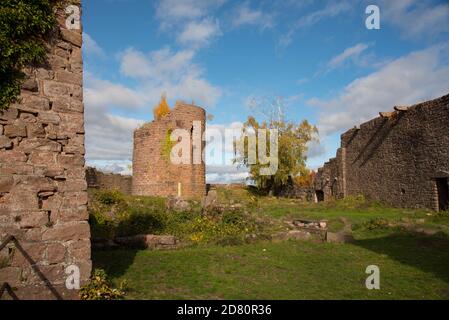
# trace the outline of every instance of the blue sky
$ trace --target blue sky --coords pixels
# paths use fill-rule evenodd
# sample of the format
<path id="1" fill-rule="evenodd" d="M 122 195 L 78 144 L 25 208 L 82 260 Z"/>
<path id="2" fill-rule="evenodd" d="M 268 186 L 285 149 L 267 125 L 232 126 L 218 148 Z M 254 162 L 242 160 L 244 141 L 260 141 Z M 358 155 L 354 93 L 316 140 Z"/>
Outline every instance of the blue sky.
<path id="1" fill-rule="evenodd" d="M 214 118 L 207 127 L 222 129 L 237 125 L 256 112 L 251 105 L 281 97 L 287 111 L 287 118 L 294 121 L 307 119 L 320 129 L 320 144 L 310 145 L 308 165 L 315 169 L 336 153 L 340 134 L 355 125 L 376 116 L 378 112 L 391 110 L 394 105 L 415 103 L 449 93 L 449 4 L 445 1 L 429 0 L 329 1 L 307 0 L 302 1 L 160 0 L 90 0 L 83 3 L 86 129 L 87 163 L 108 170 L 125 173 L 132 156 L 132 131 L 144 122 L 152 120 L 152 109 L 159 99 L 162 92 L 166 92 L 171 103 L 179 99 L 202 105 Z M 225 163 L 208 167 L 208 178 L 210 182 L 239 180 L 246 174 Z M 366 7 L 375 3 L 380 9 L 380 30 L 369 30 L 365 27 Z"/>

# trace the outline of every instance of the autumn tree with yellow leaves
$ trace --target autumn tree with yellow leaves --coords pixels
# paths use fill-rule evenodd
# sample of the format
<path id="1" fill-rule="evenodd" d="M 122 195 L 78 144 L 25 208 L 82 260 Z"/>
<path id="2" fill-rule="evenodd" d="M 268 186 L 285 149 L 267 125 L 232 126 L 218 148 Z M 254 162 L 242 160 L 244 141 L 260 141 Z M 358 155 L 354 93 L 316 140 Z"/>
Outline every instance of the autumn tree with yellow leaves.
<path id="1" fill-rule="evenodd" d="M 153 110 L 154 118 L 155 120 L 159 120 L 166 116 L 166 115 L 170 113 L 171 110 L 167 102 L 166 93 L 162 94 L 160 102 L 155 106 Z"/>

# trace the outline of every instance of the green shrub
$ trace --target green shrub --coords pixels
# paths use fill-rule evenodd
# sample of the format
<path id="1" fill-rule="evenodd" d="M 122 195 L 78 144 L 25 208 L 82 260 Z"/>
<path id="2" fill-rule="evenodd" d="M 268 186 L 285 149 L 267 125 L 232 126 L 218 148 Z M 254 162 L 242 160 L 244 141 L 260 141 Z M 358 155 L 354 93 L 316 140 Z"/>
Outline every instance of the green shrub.
<path id="1" fill-rule="evenodd" d="M 166 215 L 156 212 L 149 212 L 145 210 L 137 209 L 132 209 L 130 213 L 125 214 L 121 216 L 117 226 L 116 235 L 119 236 L 129 236 L 141 234 L 157 234 L 161 233 L 164 229 L 166 222 Z"/>
<path id="2" fill-rule="evenodd" d="M 45 61 L 46 53 L 45 43 L 49 40 L 51 32 L 56 25 L 56 19 L 54 10 L 57 0 L 2 0 L 0 3 L 0 110 L 5 109 L 12 103 L 16 102 L 20 92 L 21 84 L 25 76 L 22 70 L 25 67 L 41 64 Z"/>
<path id="3" fill-rule="evenodd" d="M 124 204 L 125 202 L 125 198 L 123 194 L 118 190 L 114 189 L 112 190 L 102 190 L 98 191 L 95 193 L 95 197 L 101 204 L 106 205 L 115 205 Z"/>
<path id="4" fill-rule="evenodd" d="M 113 288 L 109 280 L 105 271 L 101 269 L 96 269 L 93 274 L 90 280 L 86 285 L 81 288 L 79 293 L 81 300 L 119 300 L 124 298 L 125 294 L 126 282 L 122 282 L 118 288 Z"/>
<path id="5" fill-rule="evenodd" d="M 116 234 L 116 223 L 113 219 L 109 218 L 101 212 L 97 211 L 91 211 L 89 215 L 89 220 L 91 228 L 92 238 L 98 238 L 113 239 Z"/>
<path id="6" fill-rule="evenodd" d="M 131 236 L 141 234 L 168 234 L 173 235 L 180 240 L 195 243 L 217 243 L 225 245 L 230 245 L 244 242 L 245 235 L 267 232 L 269 224 L 261 218 L 256 219 L 255 215 L 249 214 L 237 209 L 230 208 L 224 212 L 220 210 L 213 214 L 202 215 L 199 207 L 192 206 L 188 211 L 174 211 L 166 209 L 166 202 L 164 198 L 136 196 L 124 196 L 116 191 L 98 191 L 89 203 L 89 207 L 92 236 L 96 238 L 112 239 L 118 236 Z"/>

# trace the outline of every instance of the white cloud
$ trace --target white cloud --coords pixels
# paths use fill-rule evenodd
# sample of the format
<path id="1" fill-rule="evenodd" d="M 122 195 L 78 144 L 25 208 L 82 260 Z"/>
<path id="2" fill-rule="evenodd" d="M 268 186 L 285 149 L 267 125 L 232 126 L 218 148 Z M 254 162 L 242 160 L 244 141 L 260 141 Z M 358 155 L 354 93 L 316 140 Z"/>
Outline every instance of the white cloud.
<path id="1" fill-rule="evenodd" d="M 364 51 L 370 47 L 370 44 L 364 43 L 359 43 L 351 47 L 347 48 L 341 53 L 335 56 L 328 62 L 327 67 L 328 71 L 339 67 L 346 63 L 348 61 L 357 62 L 357 61 L 360 57 L 360 56 Z"/>
<path id="2" fill-rule="evenodd" d="M 251 9 L 248 2 L 247 2 L 242 5 L 238 7 L 236 11 L 232 20 L 232 24 L 234 27 L 238 27 L 246 25 L 254 25 L 259 26 L 263 29 L 270 28 L 274 26 L 274 22 L 272 16 L 266 13 L 261 10 L 255 10 Z"/>
<path id="3" fill-rule="evenodd" d="M 223 184 L 236 183 L 243 183 L 248 179 L 249 175 L 247 168 L 243 167 L 238 167 L 235 165 L 225 165 L 221 166 L 206 166 L 206 179 L 207 183 Z"/>
<path id="4" fill-rule="evenodd" d="M 318 23 L 324 19 L 331 18 L 335 17 L 350 10 L 351 10 L 351 6 L 345 1 L 341 1 L 335 2 L 333 1 L 328 4 L 322 9 L 313 12 L 298 19 L 290 30 L 280 39 L 280 43 L 281 47 L 287 47 L 291 42 L 295 33 L 300 29 L 313 26 Z"/>
<path id="5" fill-rule="evenodd" d="M 129 112 L 131 108 L 137 113 L 148 107 L 148 118 L 152 106 L 160 99 L 161 93 L 166 92 L 169 98 L 195 102 L 206 107 L 214 106 L 222 94 L 220 88 L 211 84 L 204 78 L 202 69 L 193 62 L 194 52 L 186 50 L 173 52 L 167 48 L 145 54 L 137 50 L 130 48 L 121 55 L 121 71 L 123 75 L 137 80 L 137 84 L 133 86 L 127 86 L 107 80 L 97 78 L 90 73 L 86 73 L 85 79 L 86 129 L 86 145 L 87 157 L 88 161 L 105 160 L 121 161 L 130 159 L 132 150 L 133 130 L 144 122 L 140 120 L 118 116 L 111 113 L 112 108 L 120 108 Z"/>
<path id="6" fill-rule="evenodd" d="M 308 149 L 306 153 L 308 160 L 320 157 L 326 154 L 326 150 L 325 146 L 318 141 L 313 140 L 307 144 Z"/>
<path id="7" fill-rule="evenodd" d="M 193 62 L 194 55 L 194 51 L 188 50 L 182 50 L 177 52 L 173 52 L 167 48 L 155 51 L 145 54 L 137 50 L 130 48 L 122 55 L 121 66 L 121 71 L 124 75 L 141 80 L 139 86 L 138 91 L 145 96 L 146 101 L 157 101 L 164 91 L 170 97 L 187 101 L 192 101 L 209 106 L 214 106 L 222 94 L 221 89 L 208 82 L 204 77 L 204 73 L 200 66 Z"/>
<path id="8" fill-rule="evenodd" d="M 213 19 L 213 12 L 224 4 L 227 0 L 210 0 L 206 1 L 200 0 L 162 0 L 157 4 L 156 15 L 160 22 L 160 29 L 163 31 L 168 31 L 176 35 L 176 38 L 179 43 L 195 49 L 201 46 L 208 44 L 210 40 L 221 35 L 218 19 Z"/>
<path id="9" fill-rule="evenodd" d="M 86 109 L 86 157 L 88 161 L 99 160 L 130 160 L 132 155 L 133 131 L 138 127 L 144 123 L 144 121 L 135 119 L 118 116 L 110 114 L 103 110 L 93 109 Z"/>
<path id="10" fill-rule="evenodd" d="M 350 83 L 335 97 L 329 100 L 309 99 L 308 104 L 319 108 L 321 112 L 318 125 L 321 135 L 325 135 L 343 131 L 377 116 L 379 111 L 391 111 L 394 105 L 412 104 L 425 100 L 435 98 L 448 93 L 447 80 L 449 76 L 449 44 L 440 44 L 421 51 L 414 52 L 390 62 L 379 70 L 365 77 L 357 79 Z"/>
<path id="11" fill-rule="evenodd" d="M 206 1 L 202 0 L 162 0 L 158 3 L 156 12 L 158 17 L 162 20 L 163 23 L 167 23 L 167 21 L 179 20 L 183 20 L 185 19 L 190 20 L 200 18 L 206 16 L 210 11 L 215 9 L 219 7 L 224 4 L 227 0 L 210 0 Z"/>
<path id="12" fill-rule="evenodd" d="M 145 96 L 135 90 L 126 87 L 120 84 L 113 83 L 106 80 L 99 79 L 87 73 L 85 77 L 85 82 L 84 97 L 86 105 L 90 108 L 104 108 L 112 106 L 127 108 L 135 108 L 144 106 L 147 100 Z"/>
<path id="13" fill-rule="evenodd" d="M 91 161 L 87 160 L 87 166 L 98 168 L 96 169 L 102 172 L 118 174 L 125 175 L 132 175 L 132 163 L 131 161 L 123 160 L 125 161 L 119 160 L 95 160 Z"/>
<path id="14" fill-rule="evenodd" d="M 399 28 L 404 36 L 408 38 L 417 38 L 421 39 L 425 37 L 433 37 L 442 34 L 449 34 L 449 3 L 442 3 L 436 4 L 430 0 L 380 0 L 379 5 L 381 9 L 381 23 L 385 22 Z"/>
<path id="15" fill-rule="evenodd" d="M 208 44 L 214 37 L 221 35 L 220 27 L 218 21 L 210 18 L 207 18 L 200 21 L 194 21 L 190 22 L 186 25 L 184 29 L 178 36 L 178 41 L 182 44 L 194 47 L 196 47 Z"/>
<path id="16" fill-rule="evenodd" d="M 85 54 L 89 55 L 93 55 L 99 57 L 103 57 L 105 56 L 105 52 L 90 35 L 86 33 L 83 33 L 83 50 Z"/>
<path id="17" fill-rule="evenodd" d="M 192 62 L 194 56 L 194 52 L 190 50 L 183 50 L 173 53 L 168 47 L 145 54 L 133 48 L 129 48 L 123 53 L 121 60 L 121 65 L 120 69 L 122 74 L 134 78 L 149 78 L 161 81 L 173 80 L 174 81 L 178 80 L 187 74 L 200 74 L 199 67 Z"/>
<path id="18" fill-rule="evenodd" d="M 130 77 L 137 78 L 142 78 L 149 77 L 153 71 L 151 66 L 146 57 L 143 53 L 132 48 L 128 48 L 121 57 L 121 61 L 120 72 L 125 75 Z"/>

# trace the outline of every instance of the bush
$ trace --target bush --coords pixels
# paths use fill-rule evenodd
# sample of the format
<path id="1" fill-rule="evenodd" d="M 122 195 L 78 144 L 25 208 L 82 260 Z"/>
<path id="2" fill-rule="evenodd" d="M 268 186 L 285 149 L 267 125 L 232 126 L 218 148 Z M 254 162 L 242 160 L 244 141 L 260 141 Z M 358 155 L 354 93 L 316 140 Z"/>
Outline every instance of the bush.
<path id="1" fill-rule="evenodd" d="M 120 284 L 119 288 L 113 288 L 111 283 L 109 281 L 107 275 L 105 271 L 101 269 L 96 269 L 93 274 L 88 284 L 82 287 L 79 292 L 81 300 L 116 300 L 123 299 L 125 295 L 125 291 L 126 283 L 125 281 Z"/>
<path id="2" fill-rule="evenodd" d="M 92 238 L 97 238 L 114 239 L 116 232 L 116 224 L 114 220 L 105 216 L 102 212 L 96 211 L 91 211 L 89 215 L 89 220 L 91 228 Z"/>
<path id="3" fill-rule="evenodd" d="M 49 38 L 51 32 L 56 25 L 56 19 L 54 10 L 57 0 L 42 0 L 38 1 L 30 0 L 2 0 L 0 3 L 0 110 L 5 109 L 12 103 L 16 102 L 20 93 L 21 85 L 25 75 L 22 71 L 23 68 L 43 63 L 45 61 L 46 53 L 45 43 Z"/>
<path id="4" fill-rule="evenodd" d="M 118 190 L 100 190 L 102 191 L 98 191 L 95 193 L 95 197 L 101 204 L 108 205 L 115 205 L 124 204 L 125 202 L 125 198 L 123 194 Z"/>
<path id="5" fill-rule="evenodd" d="M 142 210 L 134 209 L 129 213 L 120 216 L 116 231 L 116 236 L 129 236 L 141 234 L 158 234 L 163 231 L 165 226 L 166 216 L 162 214 L 158 213 L 153 213 Z"/>
<path id="6" fill-rule="evenodd" d="M 181 240 L 197 243 L 217 243 L 225 245 L 235 244 L 243 242 L 247 234 L 256 234 L 267 231 L 269 224 L 259 217 L 243 212 L 236 208 L 230 208 L 218 211 L 212 215 L 201 215 L 201 209 L 193 206 L 188 211 L 174 211 L 166 209 L 166 202 L 164 198 L 125 196 L 116 191 L 99 191 L 94 195 L 93 200 L 89 202 L 90 221 L 93 238 L 100 238 L 113 239 L 118 236 L 131 236 L 141 234 L 170 234 Z"/>

